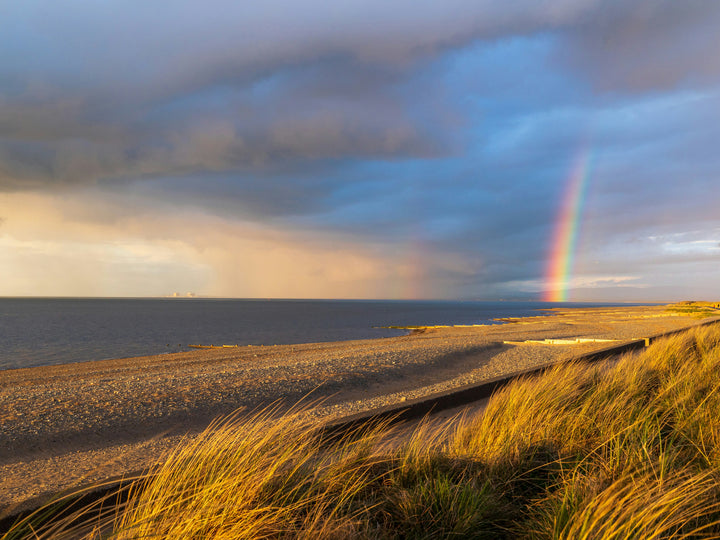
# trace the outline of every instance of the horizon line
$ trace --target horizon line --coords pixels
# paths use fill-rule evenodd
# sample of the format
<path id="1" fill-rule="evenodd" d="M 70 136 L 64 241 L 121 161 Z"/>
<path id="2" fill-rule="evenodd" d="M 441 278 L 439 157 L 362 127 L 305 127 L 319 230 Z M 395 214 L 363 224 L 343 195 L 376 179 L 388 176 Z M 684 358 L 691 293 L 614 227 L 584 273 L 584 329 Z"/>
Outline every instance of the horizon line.
<path id="1" fill-rule="evenodd" d="M 554 301 L 545 300 L 540 296 L 536 297 L 474 298 L 370 298 L 348 297 L 324 298 L 300 297 L 268 297 L 264 296 L 252 297 L 240 297 L 206 296 L 202 295 L 186 296 L 159 295 L 155 296 L 95 296 L 85 295 L 81 296 L 69 295 L 0 295 L 0 299 L 73 300 L 174 300 L 178 301 L 207 300 L 265 301 L 346 301 L 369 302 L 377 301 L 388 302 L 534 302 L 547 304 L 661 304 L 703 300 L 649 300 L 645 301 L 625 300 L 588 300 Z"/>

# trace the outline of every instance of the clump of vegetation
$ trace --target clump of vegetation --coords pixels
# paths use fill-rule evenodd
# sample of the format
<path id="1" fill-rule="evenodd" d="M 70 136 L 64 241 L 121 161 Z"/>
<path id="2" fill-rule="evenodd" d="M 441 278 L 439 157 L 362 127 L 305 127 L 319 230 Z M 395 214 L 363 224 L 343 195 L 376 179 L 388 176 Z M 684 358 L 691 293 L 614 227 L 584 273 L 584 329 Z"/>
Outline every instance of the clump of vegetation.
<path id="1" fill-rule="evenodd" d="M 591 365 L 574 363 L 559 366 L 544 374 L 515 381 L 494 396 L 483 414 L 434 427 L 424 423 L 410 436 L 394 441 L 383 424 L 337 441 L 326 440 L 316 427 L 293 415 L 279 418 L 270 411 L 218 423 L 199 437 L 178 448 L 159 468 L 134 485 L 129 498 L 114 514 L 81 529 L 54 525 L 50 536 L 41 526 L 20 523 L 3 538 L 85 537 L 90 538 L 510 538 L 546 539 L 649 538 L 718 538 L 720 534 L 720 330 L 717 324 L 659 341 L 638 355 L 626 356 L 616 362 Z"/>
<path id="2" fill-rule="evenodd" d="M 700 319 L 720 315 L 720 303 L 693 301 L 684 301 L 667 307 L 667 311 L 688 315 Z"/>

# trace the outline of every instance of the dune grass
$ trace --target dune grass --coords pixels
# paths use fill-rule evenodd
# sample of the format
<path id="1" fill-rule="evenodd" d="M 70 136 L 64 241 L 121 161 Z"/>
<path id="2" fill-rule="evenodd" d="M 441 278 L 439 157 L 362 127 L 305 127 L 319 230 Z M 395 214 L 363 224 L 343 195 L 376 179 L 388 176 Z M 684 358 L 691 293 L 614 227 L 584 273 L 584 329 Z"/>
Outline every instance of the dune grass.
<path id="1" fill-rule="evenodd" d="M 482 416 L 460 419 L 438 426 L 423 424 L 413 433 L 393 442 L 387 425 L 377 425 L 338 441 L 327 440 L 298 413 L 278 418 L 271 409 L 246 417 L 231 417 L 214 425 L 197 438 L 179 447 L 162 465 L 132 486 L 129 500 L 94 523 L 82 523 L 82 528 L 35 518 L 19 524 L 2 538 L 217 538 L 526 538 L 531 539 L 720 538 L 720 324 L 661 340 L 639 354 L 624 357 L 614 363 L 561 365 L 542 375 L 516 380 L 494 396 Z"/>
<path id="2" fill-rule="evenodd" d="M 720 303 L 715 302 L 685 301 L 670 305 L 666 309 L 666 311 L 677 313 L 681 315 L 687 315 L 693 318 L 701 319 L 720 315 Z"/>

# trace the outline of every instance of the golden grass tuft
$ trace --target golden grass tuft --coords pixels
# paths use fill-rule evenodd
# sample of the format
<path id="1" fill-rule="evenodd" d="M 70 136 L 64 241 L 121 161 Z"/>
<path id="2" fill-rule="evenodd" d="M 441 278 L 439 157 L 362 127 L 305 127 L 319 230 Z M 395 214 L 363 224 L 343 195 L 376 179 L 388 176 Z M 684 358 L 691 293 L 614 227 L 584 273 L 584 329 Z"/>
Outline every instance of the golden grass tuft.
<path id="1" fill-rule="evenodd" d="M 217 424 L 187 445 L 181 447 L 138 488 L 137 494 L 114 526 L 117 538 L 228 538 L 323 537 L 342 536 L 352 528 L 354 510 L 349 505 L 368 484 L 368 474 L 375 460 L 370 450 L 383 430 L 376 428 L 354 439 L 336 443 L 333 451 L 328 451 L 315 429 L 296 413 L 278 417 L 276 410 L 270 409 L 242 419 L 232 418 Z"/>

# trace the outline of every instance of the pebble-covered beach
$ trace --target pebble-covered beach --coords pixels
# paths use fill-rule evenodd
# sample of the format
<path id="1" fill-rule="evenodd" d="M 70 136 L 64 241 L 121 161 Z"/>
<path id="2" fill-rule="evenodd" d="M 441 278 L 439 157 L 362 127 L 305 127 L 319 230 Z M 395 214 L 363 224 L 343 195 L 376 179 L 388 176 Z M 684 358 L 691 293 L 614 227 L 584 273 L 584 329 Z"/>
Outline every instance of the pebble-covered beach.
<path id="1" fill-rule="evenodd" d="M 549 315 L 508 321 L 502 325 L 423 329 L 406 336 L 384 339 L 314 344 L 207 349 L 175 354 L 0 371 L 0 514 L 11 512 L 29 501 L 81 484 L 115 477 L 148 467 L 185 435 L 196 433 L 217 417 L 241 409 L 248 411 L 277 402 L 290 405 L 300 401 L 324 401 L 314 414 L 326 417 L 339 417 L 542 365 L 613 344 L 605 341 L 555 345 L 523 342 L 553 338 L 573 338 L 623 340 L 645 337 L 696 323 L 696 319 L 666 311 L 664 306 L 562 310 Z"/>

